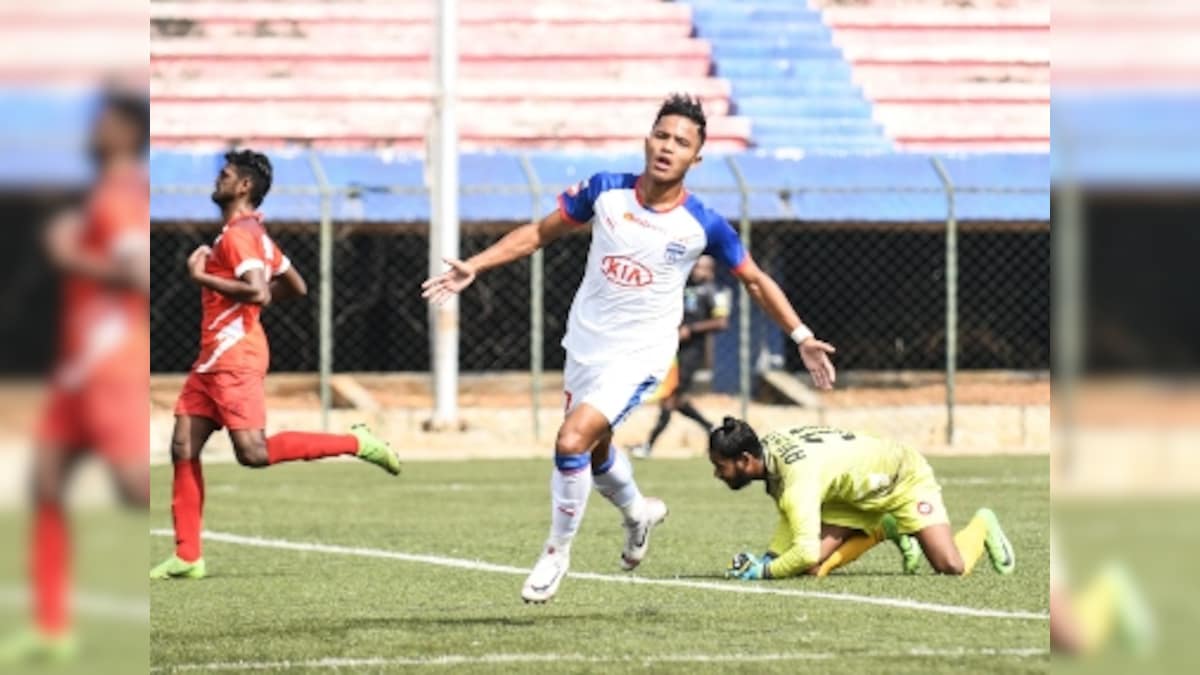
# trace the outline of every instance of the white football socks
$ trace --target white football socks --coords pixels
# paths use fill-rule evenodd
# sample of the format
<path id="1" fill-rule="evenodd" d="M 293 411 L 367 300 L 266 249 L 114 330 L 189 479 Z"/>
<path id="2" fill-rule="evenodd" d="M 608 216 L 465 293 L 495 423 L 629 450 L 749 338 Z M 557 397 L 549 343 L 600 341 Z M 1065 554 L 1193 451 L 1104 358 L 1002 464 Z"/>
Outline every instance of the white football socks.
<path id="1" fill-rule="evenodd" d="M 614 446 L 610 446 L 608 469 L 593 476 L 596 487 L 604 497 L 621 511 L 627 521 L 641 519 L 644 506 L 644 499 L 633 477 L 633 467 L 627 455 Z"/>
<path id="2" fill-rule="evenodd" d="M 585 465 L 582 469 L 566 472 L 562 469 L 556 467 L 551 476 L 552 518 L 548 545 L 562 549 L 568 548 L 578 530 L 583 518 L 592 483 L 592 475 Z"/>

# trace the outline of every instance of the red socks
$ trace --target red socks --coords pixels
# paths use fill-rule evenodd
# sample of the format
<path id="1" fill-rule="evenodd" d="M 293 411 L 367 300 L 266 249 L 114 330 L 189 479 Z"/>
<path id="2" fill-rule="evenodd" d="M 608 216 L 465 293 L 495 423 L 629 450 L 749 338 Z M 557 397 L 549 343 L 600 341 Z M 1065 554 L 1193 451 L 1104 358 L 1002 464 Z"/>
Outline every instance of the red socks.
<path id="1" fill-rule="evenodd" d="M 32 536 L 31 560 L 36 623 L 40 631 L 47 635 L 56 636 L 65 633 L 69 626 L 67 600 L 70 550 L 66 518 L 61 506 L 54 504 L 38 504 L 36 508 Z"/>
<path id="2" fill-rule="evenodd" d="M 173 496 L 172 507 L 176 540 L 176 556 L 185 561 L 194 562 L 201 557 L 200 537 L 204 499 L 204 482 L 200 459 L 188 461 L 176 462 L 174 466 Z"/>
<path id="3" fill-rule="evenodd" d="M 273 465 L 278 463 L 301 460 L 308 461 L 339 455 L 352 455 L 358 453 L 358 439 L 352 435 L 345 435 L 303 432 L 283 432 L 267 437 L 267 450 L 269 463 Z"/>
<path id="4" fill-rule="evenodd" d="M 176 542 L 176 556 L 187 562 L 193 562 L 201 558 L 201 545 L 200 538 L 204 497 L 204 483 L 200 459 L 174 463 L 174 473 L 172 509 Z M 339 455 L 352 455 L 358 453 L 358 441 L 355 436 L 304 432 L 282 432 L 266 439 L 269 464 L 300 460 L 312 460 Z"/>

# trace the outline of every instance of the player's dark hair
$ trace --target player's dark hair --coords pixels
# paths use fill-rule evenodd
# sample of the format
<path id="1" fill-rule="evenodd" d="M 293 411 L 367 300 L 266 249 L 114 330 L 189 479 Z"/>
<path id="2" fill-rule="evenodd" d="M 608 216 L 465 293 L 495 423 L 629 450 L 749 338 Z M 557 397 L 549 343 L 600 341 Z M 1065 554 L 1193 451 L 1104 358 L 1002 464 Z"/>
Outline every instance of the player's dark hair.
<path id="1" fill-rule="evenodd" d="M 670 95 L 662 104 L 655 119 L 655 125 L 664 117 L 670 115 L 678 115 L 689 119 L 697 125 L 702 146 L 706 139 L 706 117 L 699 99 L 685 94 L 674 93 Z"/>
<path id="2" fill-rule="evenodd" d="M 267 156 L 249 149 L 228 152 L 224 156 L 227 163 L 234 167 L 239 177 L 251 179 L 250 202 L 255 207 L 260 206 L 264 198 L 269 191 L 272 183 L 273 172 L 271 164 Z"/>
<path id="3" fill-rule="evenodd" d="M 747 422 L 727 415 L 720 426 L 711 432 L 709 440 L 709 452 L 723 458 L 732 459 L 739 457 L 743 453 L 748 453 L 752 456 L 758 458 L 762 456 L 762 446 L 757 435 Z"/>
<path id="4" fill-rule="evenodd" d="M 140 140 L 139 153 L 144 156 L 148 152 L 150 143 L 150 105 L 148 96 L 138 92 L 118 89 L 111 89 L 104 92 L 100 99 L 100 111 L 111 111 L 124 120 L 137 128 Z"/>

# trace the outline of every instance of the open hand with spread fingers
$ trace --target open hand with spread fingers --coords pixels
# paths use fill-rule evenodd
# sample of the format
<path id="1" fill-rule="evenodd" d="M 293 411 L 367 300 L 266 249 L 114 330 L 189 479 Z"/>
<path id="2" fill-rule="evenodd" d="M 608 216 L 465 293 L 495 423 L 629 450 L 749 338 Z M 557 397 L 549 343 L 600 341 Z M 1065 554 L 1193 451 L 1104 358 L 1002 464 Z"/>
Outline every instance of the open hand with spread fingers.
<path id="1" fill-rule="evenodd" d="M 825 390 L 831 389 L 836 380 L 836 371 L 829 357 L 837 350 L 831 345 L 814 337 L 810 337 L 799 344 L 798 350 L 805 366 L 812 377 L 813 381 L 817 388 Z"/>
<path id="2" fill-rule="evenodd" d="M 450 266 L 449 270 L 428 279 L 422 284 L 422 297 L 437 305 L 444 303 L 452 295 L 460 293 L 476 279 L 476 270 L 470 265 L 462 260 L 445 258 L 444 261 Z"/>

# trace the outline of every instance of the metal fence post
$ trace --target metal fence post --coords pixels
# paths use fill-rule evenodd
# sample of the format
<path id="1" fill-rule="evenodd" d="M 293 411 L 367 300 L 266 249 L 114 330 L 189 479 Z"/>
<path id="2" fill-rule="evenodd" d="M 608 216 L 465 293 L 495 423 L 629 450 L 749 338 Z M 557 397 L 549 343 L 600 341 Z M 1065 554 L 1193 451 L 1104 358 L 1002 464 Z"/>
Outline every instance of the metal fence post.
<path id="1" fill-rule="evenodd" d="M 540 440 L 540 399 L 542 395 L 544 355 L 544 254 L 542 249 L 538 249 L 531 257 L 530 264 L 530 343 L 531 403 L 533 434 L 535 441 Z M 531 193 L 531 222 L 536 222 L 540 219 L 542 186 L 527 153 L 521 153 L 520 163 L 530 187 Z"/>
<path id="2" fill-rule="evenodd" d="M 744 285 L 739 285 L 739 387 L 741 418 L 747 420 L 751 386 L 751 356 L 750 352 L 751 330 L 751 318 L 750 299 Z M 727 155 L 726 162 L 737 183 L 740 194 L 740 234 L 743 245 L 748 253 L 751 249 L 751 224 L 749 204 L 749 187 L 733 155 Z"/>
<path id="3" fill-rule="evenodd" d="M 1052 359 L 1053 403 L 1057 420 L 1054 425 L 1056 431 L 1060 458 L 1056 464 L 1068 479 L 1075 470 L 1078 452 L 1075 430 L 1077 387 L 1086 363 L 1086 344 L 1083 335 L 1087 309 L 1087 298 L 1085 294 L 1087 235 L 1084 207 L 1084 193 L 1075 174 L 1072 134 L 1063 134 L 1061 179 L 1055 187 L 1056 196 L 1051 229 L 1052 247 Z"/>
<path id="4" fill-rule="evenodd" d="M 946 325 L 946 369 L 945 373 L 946 395 L 946 443 L 953 446 L 955 439 L 955 382 L 957 357 L 958 287 L 958 262 L 956 208 L 954 186 L 949 175 L 941 161 L 936 157 L 931 157 L 932 165 L 942 183 L 946 194 L 947 208 L 945 241 Z"/>
<path id="5" fill-rule="evenodd" d="M 333 192 L 322 166 L 315 152 L 309 152 L 308 157 L 310 166 L 317 181 L 321 197 L 321 217 L 319 233 L 319 348 L 318 355 L 319 377 L 319 390 L 321 410 L 321 429 L 327 432 L 330 428 L 331 392 L 330 381 L 331 377 L 333 348 L 332 315 L 333 272 L 332 267 L 332 202 Z"/>

